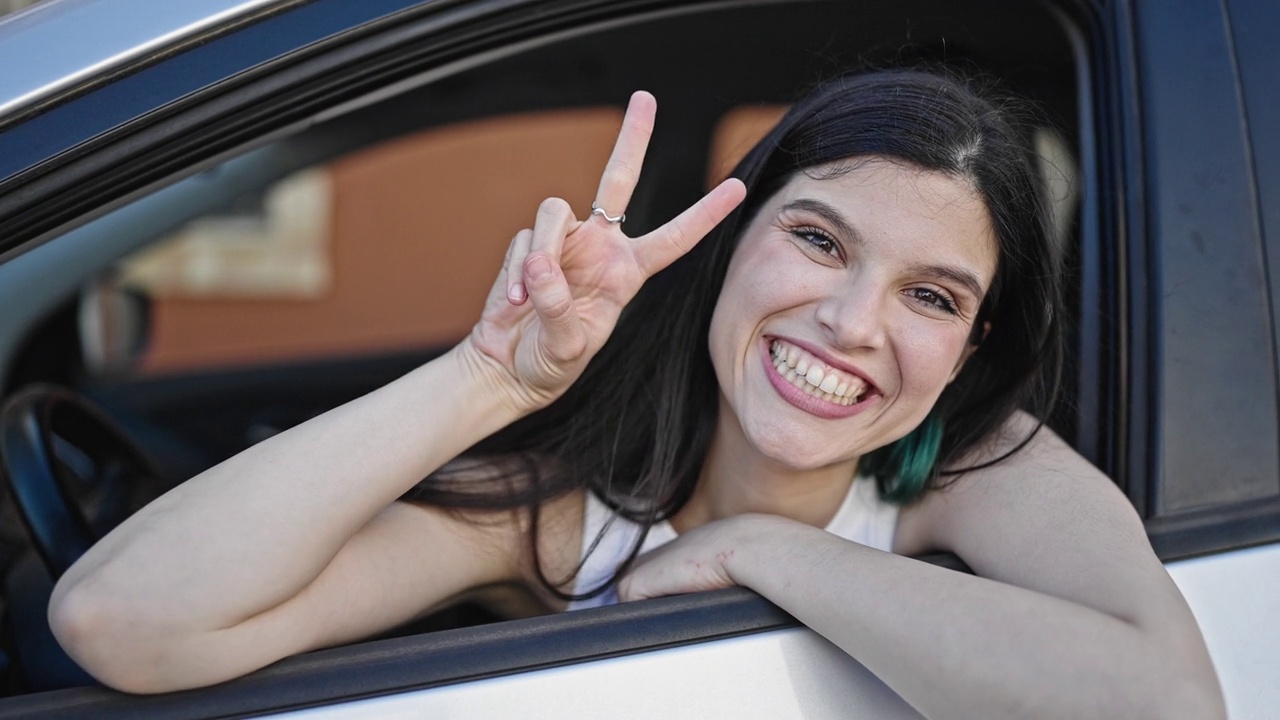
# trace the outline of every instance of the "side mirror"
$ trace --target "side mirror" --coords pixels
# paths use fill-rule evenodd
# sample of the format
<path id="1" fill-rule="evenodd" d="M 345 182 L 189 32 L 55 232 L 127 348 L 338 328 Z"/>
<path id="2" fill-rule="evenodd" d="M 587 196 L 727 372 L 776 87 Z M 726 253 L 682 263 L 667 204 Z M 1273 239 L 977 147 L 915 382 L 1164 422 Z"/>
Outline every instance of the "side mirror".
<path id="1" fill-rule="evenodd" d="M 121 286 L 108 274 L 95 280 L 85 287 L 81 294 L 78 309 L 78 323 L 84 366 L 91 375 L 111 374 L 131 368 L 147 347 L 151 331 L 151 301 L 148 295 L 136 289 Z"/>

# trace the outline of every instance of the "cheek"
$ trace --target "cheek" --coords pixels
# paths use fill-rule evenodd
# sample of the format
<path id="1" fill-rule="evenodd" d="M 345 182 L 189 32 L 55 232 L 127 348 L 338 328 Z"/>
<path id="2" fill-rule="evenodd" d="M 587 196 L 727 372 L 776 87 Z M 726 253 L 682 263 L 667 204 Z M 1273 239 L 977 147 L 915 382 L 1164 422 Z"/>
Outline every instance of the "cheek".
<path id="1" fill-rule="evenodd" d="M 741 352 L 735 347 L 741 343 L 736 339 L 744 333 L 744 325 L 746 321 L 740 301 L 732 299 L 737 295 L 737 282 L 731 269 L 713 311 L 707 339 L 709 353 L 715 374 L 722 388 L 735 381 L 731 376 L 736 374 L 734 370 L 736 365 L 733 361 Z"/>
<path id="2" fill-rule="evenodd" d="M 729 304 L 722 301 L 717 303 L 713 313 L 707 338 L 708 350 L 716 376 L 721 379 L 726 369 L 725 365 L 727 360 L 729 341 L 729 335 L 728 328 L 733 324 L 734 320 L 730 315 Z"/>
<path id="3" fill-rule="evenodd" d="M 967 334 L 962 327 L 938 327 L 936 323 L 927 321 L 905 323 L 895 335 L 895 344 L 903 382 L 903 392 L 914 397 L 927 397 L 930 403 L 938 397 L 952 378 L 967 346 Z"/>
<path id="4" fill-rule="evenodd" d="M 751 342 L 759 333 L 759 328 L 772 316 L 803 304 L 808 280 L 795 270 L 794 258 L 788 255 L 789 248 L 781 243 L 763 243 L 755 242 L 740 248 L 729 267 L 712 318 L 708 340 L 711 354 L 719 372 L 728 370 L 720 364 L 751 349 Z"/>

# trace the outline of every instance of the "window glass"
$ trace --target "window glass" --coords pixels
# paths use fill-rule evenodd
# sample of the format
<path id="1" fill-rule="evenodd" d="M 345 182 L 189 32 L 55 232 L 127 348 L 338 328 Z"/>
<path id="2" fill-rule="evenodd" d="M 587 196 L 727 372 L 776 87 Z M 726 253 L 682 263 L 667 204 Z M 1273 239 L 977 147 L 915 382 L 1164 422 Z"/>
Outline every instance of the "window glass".
<path id="1" fill-rule="evenodd" d="M 245 198 L 231 211 L 201 218 L 120 265 L 119 278 L 125 286 L 143 291 L 151 300 L 149 338 L 137 365 L 143 374 L 314 357 L 319 358 L 446 344 L 461 338 L 476 319 L 513 233 L 531 224 L 539 201 L 554 194 L 586 210 L 622 118 L 619 109 L 604 108 L 545 112 L 483 119 L 424 131 L 285 178 L 263 193 Z"/>
<path id="2" fill-rule="evenodd" d="M 727 112 L 716 125 L 710 148 L 710 156 L 708 164 L 708 187 L 713 186 L 727 176 L 751 148 L 773 128 L 787 110 L 787 105 L 767 105 L 738 107 Z"/>

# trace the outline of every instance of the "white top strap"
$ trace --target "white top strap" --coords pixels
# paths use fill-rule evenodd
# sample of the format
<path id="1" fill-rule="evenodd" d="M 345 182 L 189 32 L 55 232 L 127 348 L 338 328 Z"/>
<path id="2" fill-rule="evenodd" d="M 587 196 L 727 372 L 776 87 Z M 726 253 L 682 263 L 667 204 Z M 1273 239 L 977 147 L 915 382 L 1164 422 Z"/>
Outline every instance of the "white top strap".
<path id="1" fill-rule="evenodd" d="M 640 525 L 619 516 L 592 493 L 588 492 L 584 512 L 582 555 L 586 560 L 575 581 L 574 593 L 584 593 L 595 589 L 610 578 L 628 555 L 641 531 Z M 891 551 L 899 507 L 880 500 L 874 479 L 859 477 L 854 480 L 841 506 L 825 529 L 839 537 L 887 552 Z M 641 548 L 642 555 L 676 538 L 677 534 L 669 522 L 661 521 L 651 528 Z M 615 604 L 618 600 L 615 589 L 611 587 L 603 593 L 589 600 L 569 602 L 568 609 L 573 610 Z"/>

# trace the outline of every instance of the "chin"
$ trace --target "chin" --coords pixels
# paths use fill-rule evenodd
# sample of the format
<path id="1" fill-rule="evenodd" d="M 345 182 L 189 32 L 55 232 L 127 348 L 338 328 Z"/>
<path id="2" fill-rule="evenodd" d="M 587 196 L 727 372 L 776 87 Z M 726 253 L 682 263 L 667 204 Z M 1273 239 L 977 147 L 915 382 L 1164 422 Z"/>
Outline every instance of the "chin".
<path id="1" fill-rule="evenodd" d="M 841 448 L 839 453 L 832 446 L 833 437 L 819 436 L 800 427 L 769 423 L 762 426 L 744 428 L 744 432 L 752 447 L 764 457 L 792 471 L 810 471 L 846 461 L 857 455 L 848 448 Z"/>

